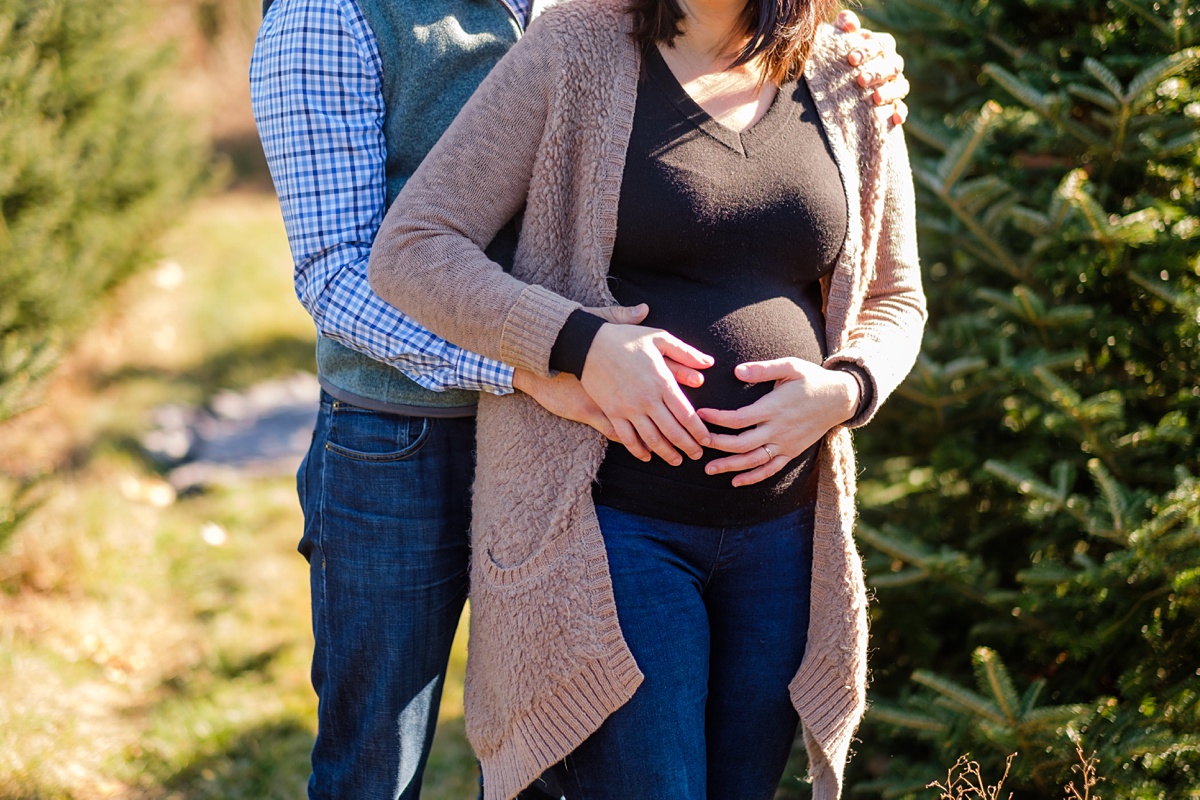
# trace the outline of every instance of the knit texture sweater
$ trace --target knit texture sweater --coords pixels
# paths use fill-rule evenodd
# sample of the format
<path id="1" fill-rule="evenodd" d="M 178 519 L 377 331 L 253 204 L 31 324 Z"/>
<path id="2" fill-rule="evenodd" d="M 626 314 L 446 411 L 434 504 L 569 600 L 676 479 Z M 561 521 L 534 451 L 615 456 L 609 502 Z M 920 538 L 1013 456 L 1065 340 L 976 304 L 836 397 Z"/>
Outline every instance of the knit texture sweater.
<path id="1" fill-rule="evenodd" d="M 382 224 L 370 261 L 370 284 L 381 296 L 453 343 L 544 375 L 558 331 L 576 307 L 612 303 L 606 277 L 615 238 L 620 187 L 635 107 L 641 59 L 622 0 L 576 0 L 546 11 L 490 74 L 404 188 Z M 487 800 L 513 797 L 552 764 L 571 752 L 634 693 L 643 678 L 619 629 L 606 555 L 591 496 L 591 485 L 605 453 L 606 441 L 591 428 L 551 415 L 525 394 L 480 398 L 471 567 L 472 619 L 464 700 L 468 736 L 483 766 Z M 847 40 L 828 25 L 820 33 L 804 70 L 843 180 L 850 214 L 842 255 L 823 283 L 828 365 L 857 363 L 872 380 L 872 401 L 855 422 L 867 422 L 913 366 L 926 317 L 916 249 L 912 183 L 902 132 L 870 105 L 845 64 Z M 815 800 L 839 798 L 849 745 L 866 706 L 867 601 L 860 559 L 853 541 L 855 467 L 850 431 L 842 425 L 826 434 L 821 452 L 807 653 L 788 689 L 803 725 Z M 501 227 L 524 207 L 521 235 L 511 273 L 488 259 L 482 250 Z"/>

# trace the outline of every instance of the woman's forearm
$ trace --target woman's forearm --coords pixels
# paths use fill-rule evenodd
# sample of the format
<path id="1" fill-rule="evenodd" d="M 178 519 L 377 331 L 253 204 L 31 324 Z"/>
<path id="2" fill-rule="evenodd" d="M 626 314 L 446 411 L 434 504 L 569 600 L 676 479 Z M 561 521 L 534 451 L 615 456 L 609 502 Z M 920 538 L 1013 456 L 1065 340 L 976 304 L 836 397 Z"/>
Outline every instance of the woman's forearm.
<path id="1" fill-rule="evenodd" d="M 912 179 L 902 129 L 896 128 L 889 133 L 885 146 L 887 171 L 880 179 L 886 182 L 881 231 L 876 258 L 875 271 L 862 306 L 844 344 L 825 361 L 825 367 L 835 368 L 840 364 L 853 364 L 863 369 L 870 379 L 872 391 L 864 406 L 851 422 L 856 426 L 867 423 L 909 372 L 919 351 L 927 313 L 916 243 L 915 200 Z"/>

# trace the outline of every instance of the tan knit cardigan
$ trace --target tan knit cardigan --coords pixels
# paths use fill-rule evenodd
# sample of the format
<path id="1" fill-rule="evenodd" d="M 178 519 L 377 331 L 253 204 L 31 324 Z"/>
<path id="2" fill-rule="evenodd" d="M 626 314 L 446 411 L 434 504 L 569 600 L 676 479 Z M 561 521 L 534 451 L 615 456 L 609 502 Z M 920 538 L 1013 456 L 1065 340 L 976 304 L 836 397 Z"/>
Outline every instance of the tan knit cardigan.
<path id="1" fill-rule="evenodd" d="M 634 111 L 640 61 L 622 0 L 577 0 L 549 9 L 493 71 L 406 186 L 388 213 L 371 253 L 369 280 L 380 296 L 458 346 L 546 375 L 550 350 L 567 316 L 578 306 L 613 303 L 605 281 L 615 236 L 619 192 Z M 479 406 L 471 578 L 472 616 L 464 703 L 468 736 L 483 766 L 487 800 L 512 797 L 581 743 L 636 691 L 642 677 L 618 626 L 605 549 L 591 498 L 591 486 L 607 444 L 593 429 L 550 415 L 525 394 L 482 396 Z M 912 186 L 903 136 L 866 102 L 845 64 L 846 40 L 830 26 L 816 40 L 806 75 L 840 170 L 851 213 L 842 255 L 824 289 L 829 363 L 848 361 L 861 365 L 874 381 L 874 402 L 858 420 L 866 421 L 909 371 L 918 351 L 925 315 L 916 251 Z M 865 707 L 867 606 L 860 559 L 853 543 L 855 469 L 850 432 L 841 426 L 827 435 L 821 456 L 807 653 L 789 689 L 803 726 L 816 800 L 839 797 L 845 758 Z M 511 275 L 487 259 L 481 249 L 523 208 L 520 242 Z"/>

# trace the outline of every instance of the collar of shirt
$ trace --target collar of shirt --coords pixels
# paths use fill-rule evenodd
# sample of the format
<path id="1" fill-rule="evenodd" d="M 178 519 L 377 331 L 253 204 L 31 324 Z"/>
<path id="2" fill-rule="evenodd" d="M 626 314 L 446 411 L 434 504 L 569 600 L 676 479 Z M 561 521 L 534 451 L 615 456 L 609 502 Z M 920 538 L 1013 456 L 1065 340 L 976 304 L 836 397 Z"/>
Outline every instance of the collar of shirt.
<path id="1" fill-rule="evenodd" d="M 503 0 L 513 11 L 524 28 L 529 22 L 529 12 L 530 0 Z"/>

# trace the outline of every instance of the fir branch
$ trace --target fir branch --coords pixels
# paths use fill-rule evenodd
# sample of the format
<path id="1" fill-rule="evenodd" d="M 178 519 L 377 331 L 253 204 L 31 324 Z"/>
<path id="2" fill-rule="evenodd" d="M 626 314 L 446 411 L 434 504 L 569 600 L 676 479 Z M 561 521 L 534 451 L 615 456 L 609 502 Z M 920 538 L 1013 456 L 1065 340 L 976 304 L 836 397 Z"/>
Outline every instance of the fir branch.
<path id="1" fill-rule="evenodd" d="M 911 568 L 891 573 L 872 573 L 868 578 L 868 584 L 876 589 L 891 589 L 919 584 L 928 581 L 932 574 L 929 570 L 921 568 Z"/>
<path id="2" fill-rule="evenodd" d="M 1106 88 L 1122 105 L 1126 105 L 1124 88 L 1120 81 L 1114 73 L 1099 61 L 1089 56 L 1085 58 L 1083 63 L 1084 69 Z"/>
<path id="3" fill-rule="evenodd" d="M 1200 64 L 1200 47 L 1193 47 L 1170 55 L 1147 67 L 1137 74 L 1131 81 L 1123 99 L 1126 104 L 1137 111 L 1155 100 L 1155 89 L 1166 80 L 1187 71 Z"/>
<path id="4" fill-rule="evenodd" d="M 922 568 L 926 567 L 928 557 L 932 554 L 923 545 L 902 540 L 897 537 L 887 535 L 874 527 L 860 521 L 856 527 L 856 535 L 878 550 L 891 558 Z"/>
<path id="5" fill-rule="evenodd" d="M 943 733 L 947 727 L 945 723 L 931 716 L 895 706 L 875 703 L 871 705 L 867 712 L 868 718 L 872 721 L 929 733 Z"/>
<path id="6" fill-rule="evenodd" d="M 1087 467 L 1097 485 L 1101 490 L 1103 498 L 1112 518 L 1114 532 L 1118 535 L 1125 535 L 1128 529 L 1128 507 L 1124 490 L 1098 457 L 1088 460 Z"/>
<path id="7" fill-rule="evenodd" d="M 1031 85 L 997 64 L 990 63 L 983 66 L 982 72 L 994 80 L 1016 99 L 1054 125 L 1084 143 L 1092 147 L 1102 148 L 1105 143 L 1103 139 L 1086 127 L 1062 115 L 1063 99 L 1061 95 L 1040 92 Z"/>
<path id="8" fill-rule="evenodd" d="M 1120 108 L 1120 100 L 1114 98 L 1111 94 L 1107 94 L 1082 84 L 1072 83 L 1066 85 L 1066 90 L 1072 95 L 1101 107 L 1113 114 L 1118 113 Z"/>
<path id="9" fill-rule="evenodd" d="M 1001 712 L 1011 721 L 1015 721 L 1018 715 L 1019 701 L 1014 685 L 1007 669 L 994 650 L 984 647 L 975 649 L 973 660 L 980 683 L 987 685 Z"/>
<path id="10" fill-rule="evenodd" d="M 943 192 L 950 192 L 969 166 L 975 154 L 999 118 L 1001 107 L 993 101 L 988 101 L 965 133 L 954 140 L 943 158 L 939 163 L 937 172 Z"/>
<path id="11" fill-rule="evenodd" d="M 927 670 L 918 670 L 911 675 L 913 681 L 935 691 L 955 709 L 967 712 L 1001 725 L 1008 721 L 998 707 L 981 695 Z"/>
<path id="12" fill-rule="evenodd" d="M 1155 13 L 1151 10 L 1144 7 L 1141 3 L 1136 0 L 1115 0 L 1126 7 L 1143 18 L 1143 19 L 1162 32 L 1174 38 L 1175 32 L 1169 22 L 1162 19 Z"/>
<path id="13" fill-rule="evenodd" d="M 1189 316 L 1194 315 L 1200 306 L 1200 300 L 1193 294 L 1184 294 L 1173 291 L 1159 281 L 1155 281 L 1135 272 L 1128 272 L 1127 278 L 1145 291 L 1165 302 L 1174 308 Z"/>
<path id="14" fill-rule="evenodd" d="M 1002 50 L 1014 61 L 1019 61 L 1025 58 L 1026 50 L 1014 44 L 979 24 L 976 15 L 968 11 L 959 10 L 943 0 L 910 0 L 911 5 L 942 17 L 951 28 L 960 30 L 970 35 L 987 40 Z"/>
<path id="15" fill-rule="evenodd" d="M 917 114 L 913 114 L 906 120 L 904 128 L 907 135 L 943 153 L 949 150 L 953 142 L 944 129 L 936 129 Z"/>

